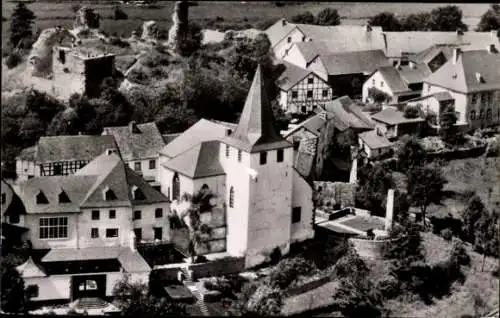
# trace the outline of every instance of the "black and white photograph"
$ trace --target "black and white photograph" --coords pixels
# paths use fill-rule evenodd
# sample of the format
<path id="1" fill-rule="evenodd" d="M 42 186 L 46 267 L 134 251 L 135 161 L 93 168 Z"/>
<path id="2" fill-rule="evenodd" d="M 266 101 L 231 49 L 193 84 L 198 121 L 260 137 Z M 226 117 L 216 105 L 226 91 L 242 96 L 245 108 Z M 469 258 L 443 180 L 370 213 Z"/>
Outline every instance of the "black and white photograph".
<path id="1" fill-rule="evenodd" d="M 255 1 L 63 0 L 2 0 L 1 197 L 0 313 L 4 316 L 263 316 L 373 318 L 391 317 L 426 318 L 499 318 L 500 185 L 500 3 Z"/>

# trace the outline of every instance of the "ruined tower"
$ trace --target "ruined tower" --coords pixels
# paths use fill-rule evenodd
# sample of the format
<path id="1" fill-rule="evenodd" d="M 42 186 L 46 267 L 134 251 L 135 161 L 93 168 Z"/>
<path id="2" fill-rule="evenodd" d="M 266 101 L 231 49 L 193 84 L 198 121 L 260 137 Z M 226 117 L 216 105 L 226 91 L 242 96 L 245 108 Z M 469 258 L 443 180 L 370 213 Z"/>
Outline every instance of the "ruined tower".
<path id="1" fill-rule="evenodd" d="M 177 50 L 179 41 L 182 41 L 182 39 L 188 30 L 188 8 L 189 4 L 188 1 L 182 0 L 184 1 L 177 1 L 175 4 L 175 8 L 172 17 L 173 24 L 169 31 L 168 36 L 168 45 L 172 47 L 173 49 Z"/>

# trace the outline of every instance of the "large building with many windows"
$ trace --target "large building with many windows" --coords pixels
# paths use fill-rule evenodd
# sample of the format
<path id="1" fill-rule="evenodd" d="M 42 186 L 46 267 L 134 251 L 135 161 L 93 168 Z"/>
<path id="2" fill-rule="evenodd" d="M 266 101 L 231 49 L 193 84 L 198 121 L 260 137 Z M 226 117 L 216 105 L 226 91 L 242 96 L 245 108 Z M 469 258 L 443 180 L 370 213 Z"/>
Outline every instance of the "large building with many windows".
<path id="1" fill-rule="evenodd" d="M 245 256 L 247 268 L 264 262 L 272 251 L 278 248 L 282 254 L 288 253 L 291 243 L 311 238 L 313 234 L 312 219 L 313 215 L 312 194 L 312 187 L 293 167 L 293 146 L 281 136 L 274 126 L 274 119 L 269 101 L 266 96 L 260 66 L 256 73 L 238 124 L 234 129 L 222 124 L 202 120 L 168 144 L 162 151 L 160 178 L 162 192 L 177 202 L 184 193 L 193 194 L 203 188 L 209 189 L 223 199 L 226 211 L 227 239 L 226 251 L 232 256 Z"/>

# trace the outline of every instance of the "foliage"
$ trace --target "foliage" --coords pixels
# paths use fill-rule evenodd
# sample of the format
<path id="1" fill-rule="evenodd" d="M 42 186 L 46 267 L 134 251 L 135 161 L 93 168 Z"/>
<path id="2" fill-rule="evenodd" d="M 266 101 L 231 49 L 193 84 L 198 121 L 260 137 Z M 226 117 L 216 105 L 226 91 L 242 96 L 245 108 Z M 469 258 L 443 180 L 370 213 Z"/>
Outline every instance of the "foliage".
<path id="1" fill-rule="evenodd" d="M 189 23 L 187 32 L 181 36 L 178 40 L 178 44 L 177 49 L 178 53 L 183 56 L 189 56 L 191 55 L 200 49 L 203 38 L 203 34 L 201 31 L 201 26 L 195 23 Z"/>
<path id="2" fill-rule="evenodd" d="M 314 24 L 316 20 L 315 16 L 309 11 L 305 11 L 307 12 L 299 13 L 290 18 L 291 22 L 295 23 L 306 24 Z"/>
<path id="3" fill-rule="evenodd" d="M 15 67 L 21 63 L 22 62 L 22 58 L 20 54 L 17 52 L 15 51 L 8 54 L 5 60 L 5 64 L 9 70 Z"/>
<path id="4" fill-rule="evenodd" d="M 467 31 L 467 26 L 462 20 L 462 10 L 458 6 L 454 5 L 448 5 L 450 6 L 445 6 L 434 9 L 430 12 L 430 19 L 429 23 L 431 31 L 454 31 L 458 30 Z"/>
<path id="5" fill-rule="evenodd" d="M 332 8 L 325 8 L 324 10 L 320 11 L 317 15 L 315 24 L 319 25 L 332 26 L 339 25 L 341 22 L 340 16 L 337 10 Z"/>
<path id="6" fill-rule="evenodd" d="M 464 244 L 461 240 L 457 238 L 453 238 L 452 243 L 452 247 L 450 253 L 449 259 L 453 262 L 454 262 L 460 265 L 470 265 L 471 261 L 471 259 L 466 250 Z"/>
<path id="7" fill-rule="evenodd" d="M 429 31 L 428 21 L 430 20 L 430 13 L 426 12 L 421 12 L 423 13 L 410 14 L 402 18 L 400 22 L 401 24 L 401 28 L 405 31 Z"/>
<path id="8" fill-rule="evenodd" d="M 440 134 L 442 140 L 446 143 L 454 145 L 458 144 L 463 143 L 463 136 L 456 125 L 458 119 L 454 106 L 450 106 L 444 110 L 440 117 L 440 127 L 441 125 Z"/>
<path id="9" fill-rule="evenodd" d="M 26 306 L 25 299 L 25 292 L 24 281 L 17 270 L 12 266 L 6 265 L 2 259 L 1 274 L 1 309 L 6 312 L 12 313 L 16 313 L 23 312 Z"/>
<path id="10" fill-rule="evenodd" d="M 451 229 L 447 228 L 441 230 L 440 234 L 445 240 L 450 241 L 452 240 L 453 236 L 453 231 Z"/>
<path id="11" fill-rule="evenodd" d="M 419 141 L 416 137 L 407 136 L 403 136 L 400 142 L 401 146 L 397 150 L 396 154 L 398 161 L 399 170 L 408 172 L 416 167 L 422 166 L 425 162 L 425 151 Z"/>
<path id="12" fill-rule="evenodd" d="M 352 245 L 348 246 L 347 253 L 340 258 L 335 265 L 335 275 L 339 278 L 343 278 L 350 277 L 354 280 L 357 281 L 361 279 L 367 275 L 369 271 L 365 263 L 360 257 L 357 253 Z"/>
<path id="13" fill-rule="evenodd" d="M 499 231 L 499 217 L 498 212 L 491 213 L 484 213 L 476 223 L 475 232 L 474 249 L 479 252 L 483 254 L 483 258 L 486 255 L 492 255 L 496 257 L 499 255 L 498 249 L 499 247 L 499 239 L 498 235 Z"/>
<path id="14" fill-rule="evenodd" d="M 261 316 L 280 315 L 283 304 L 284 294 L 278 289 L 270 286 L 264 279 L 260 281 L 256 281 L 250 282 L 244 285 L 241 292 L 238 296 L 238 299 L 232 302 L 230 308 L 228 308 L 228 314 L 232 316 L 254 316 L 256 315 Z"/>
<path id="15" fill-rule="evenodd" d="M 478 195 L 474 194 L 468 201 L 466 209 L 462 211 L 463 229 L 463 236 L 465 240 L 474 244 L 475 238 L 476 225 L 483 215 L 487 213 L 486 209 L 481 199 Z"/>
<path id="16" fill-rule="evenodd" d="M 492 4 L 491 4 L 490 8 L 482 15 L 479 23 L 477 29 L 477 31 L 481 32 L 495 30 L 499 30 L 500 28 L 500 5 L 496 3 Z"/>
<path id="17" fill-rule="evenodd" d="M 17 47 L 22 40 L 33 37 L 32 26 L 36 17 L 32 11 L 27 8 L 24 2 L 19 2 L 13 12 L 11 16 L 10 23 L 10 31 L 9 40 L 13 46 Z"/>
<path id="18" fill-rule="evenodd" d="M 356 203 L 362 208 L 368 209 L 377 215 L 383 215 L 385 211 L 384 203 L 389 189 L 393 188 L 394 182 L 391 172 L 384 165 L 376 165 L 374 166 L 365 166 L 361 168 L 358 175 L 359 181 L 359 186 L 356 193 Z"/>
<path id="19" fill-rule="evenodd" d="M 287 287 L 296 279 L 301 275 L 305 275 L 309 273 L 315 269 L 315 265 L 313 263 L 306 260 L 300 257 L 294 257 L 292 258 L 286 258 L 281 261 L 273 270 L 270 274 L 269 278 L 271 285 L 281 289 L 285 289 Z"/>
<path id="20" fill-rule="evenodd" d="M 175 302 L 170 302 L 164 297 L 159 298 L 150 294 L 148 286 L 144 284 L 135 282 L 130 282 L 129 276 L 125 275 L 113 288 L 113 294 L 121 311 L 121 314 L 127 316 L 176 316 L 185 314 L 185 308 L 182 304 Z"/>
<path id="21" fill-rule="evenodd" d="M 381 26 L 383 31 L 401 31 L 401 24 L 400 22 L 392 12 L 383 12 L 376 15 L 369 19 L 368 24 L 375 26 Z"/>
<path id="22" fill-rule="evenodd" d="M 126 20 L 128 19 L 128 15 L 118 6 L 117 5 L 114 9 L 114 20 Z"/>
<path id="23" fill-rule="evenodd" d="M 413 106 L 407 106 L 404 110 L 404 117 L 407 118 L 411 119 L 414 118 L 418 118 L 420 114 L 420 112 L 418 108 Z"/>
<path id="24" fill-rule="evenodd" d="M 375 87 L 370 87 L 368 90 L 368 95 L 375 103 L 380 104 L 386 102 L 390 100 L 390 96 L 386 93 L 380 90 Z"/>
<path id="25" fill-rule="evenodd" d="M 372 282 L 366 278 L 355 280 L 348 278 L 342 278 L 339 282 L 339 286 L 336 290 L 333 296 L 335 305 L 344 317 L 378 317 L 382 316 L 383 306 L 382 296 L 378 289 L 376 289 Z"/>

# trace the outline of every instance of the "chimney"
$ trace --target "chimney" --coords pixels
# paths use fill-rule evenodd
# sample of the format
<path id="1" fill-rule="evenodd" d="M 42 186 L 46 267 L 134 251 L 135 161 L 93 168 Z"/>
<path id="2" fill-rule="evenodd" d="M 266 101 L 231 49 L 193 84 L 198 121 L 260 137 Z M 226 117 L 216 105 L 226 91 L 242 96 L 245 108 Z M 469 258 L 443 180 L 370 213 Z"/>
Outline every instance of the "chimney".
<path id="1" fill-rule="evenodd" d="M 410 60 L 409 65 L 410 69 L 415 69 L 416 67 L 416 66 L 415 62 L 411 61 Z"/>
<path id="2" fill-rule="evenodd" d="M 282 21 L 282 26 L 286 26 L 287 24 L 287 22 L 284 18 Z"/>
<path id="3" fill-rule="evenodd" d="M 135 121 L 131 121 L 128 126 L 129 126 L 129 129 L 130 133 L 140 133 L 140 132 L 137 126 Z"/>
<path id="4" fill-rule="evenodd" d="M 457 47 L 456 46 L 453 50 L 453 61 L 452 59 L 453 64 L 456 64 L 460 55 L 461 55 L 461 49 Z"/>
<path id="5" fill-rule="evenodd" d="M 394 198 L 394 189 L 389 189 L 388 191 L 386 207 L 385 227 L 385 231 L 389 232 L 392 228 L 393 222 L 393 218 Z"/>
<path id="6" fill-rule="evenodd" d="M 226 134 L 224 135 L 229 136 L 230 136 L 232 132 L 232 130 L 230 129 L 226 129 Z"/>
<path id="7" fill-rule="evenodd" d="M 129 244 L 129 248 L 133 251 L 135 252 L 136 250 L 136 236 L 133 230 L 130 231 Z"/>
<path id="8" fill-rule="evenodd" d="M 477 83 L 481 83 L 482 81 L 482 77 L 480 73 L 478 72 L 476 72 L 475 75 L 477 82 Z"/>
<path id="9" fill-rule="evenodd" d="M 366 32 L 371 32 L 372 31 L 372 27 L 369 23 L 367 24 L 366 24 L 365 28 Z"/>
<path id="10" fill-rule="evenodd" d="M 487 48 L 488 53 L 493 54 L 493 53 L 497 53 L 497 50 L 494 44 L 489 44 Z"/>

